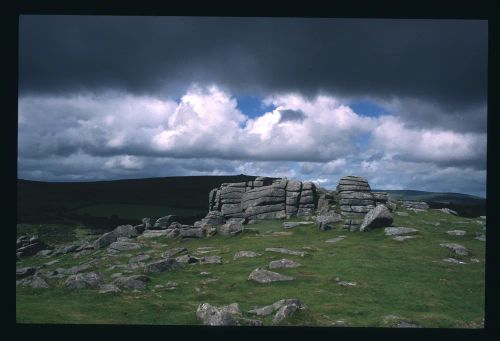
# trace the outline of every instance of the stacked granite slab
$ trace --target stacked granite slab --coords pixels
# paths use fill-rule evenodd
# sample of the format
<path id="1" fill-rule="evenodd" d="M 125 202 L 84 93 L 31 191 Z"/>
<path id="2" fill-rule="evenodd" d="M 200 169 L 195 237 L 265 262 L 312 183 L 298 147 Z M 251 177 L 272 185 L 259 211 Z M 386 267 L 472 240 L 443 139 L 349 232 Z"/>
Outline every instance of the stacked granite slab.
<path id="1" fill-rule="evenodd" d="M 344 219 L 344 229 L 352 231 L 358 231 L 367 212 L 374 208 L 376 204 L 376 201 L 367 180 L 361 177 L 355 176 L 345 176 L 340 179 L 336 189 L 339 199 L 341 214 Z"/>
<path id="2" fill-rule="evenodd" d="M 225 219 L 236 218 L 245 218 L 249 220 L 274 219 L 280 219 L 298 216 L 306 216 L 311 215 L 314 211 L 317 203 L 316 186 L 311 182 L 289 181 L 285 178 L 279 179 L 275 179 L 263 177 L 258 177 L 253 181 L 237 183 L 224 183 L 218 188 L 213 189 L 209 194 L 209 211 L 219 211 Z"/>

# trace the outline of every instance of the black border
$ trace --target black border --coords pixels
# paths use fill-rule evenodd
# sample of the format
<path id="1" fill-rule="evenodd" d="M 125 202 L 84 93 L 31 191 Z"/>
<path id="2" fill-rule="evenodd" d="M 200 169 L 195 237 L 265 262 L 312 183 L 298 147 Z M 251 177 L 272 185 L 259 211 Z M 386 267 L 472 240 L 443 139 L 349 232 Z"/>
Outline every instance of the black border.
<path id="1" fill-rule="evenodd" d="M 498 103 L 499 89 L 498 67 L 500 40 L 498 17 L 494 1 L 455 2 L 359 1 L 332 2 L 327 6 L 315 4 L 311 1 L 295 3 L 266 1 L 263 5 L 254 1 L 230 2 L 201 2 L 197 4 L 188 1 L 172 3 L 139 1 L 133 2 L 111 0 L 103 1 L 25 1 L 18 1 L 9 12 L 5 21 L 8 26 L 3 52 L 10 64 L 7 68 L 7 110 L 3 115 L 2 156 L 9 161 L 1 166 L 5 200 L 3 207 L 8 214 L 3 227 L 15 235 L 13 228 L 16 220 L 17 145 L 18 45 L 18 17 L 22 14 L 93 15 L 160 15 L 213 16 L 299 17 L 434 19 L 477 19 L 488 20 L 489 34 L 488 91 L 488 117 L 487 186 L 488 238 L 486 244 L 487 263 L 486 268 L 486 310 L 485 329 L 417 329 L 294 327 L 213 327 L 191 326 L 66 325 L 17 324 L 15 320 L 15 293 L 12 297 L 13 307 L 7 312 L 16 338 L 36 338 L 47 337 L 61 339 L 87 338 L 94 336 L 101 338 L 109 337 L 139 339 L 147 338 L 212 339 L 259 339 L 263 337 L 275 340 L 293 338 L 307 340 L 311 338 L 349 338 L 356 337 L 369 338 L 411 338 L 420 339 L 424 337 L 462 339 L 493 339 L 498 330 L 499 315 L 496 305 L 500 300 L 498 294 L 500 287 L 497 274 L 499 268 L 496 244 L 498 237 L 496 210 L 496 198 L 498 183 L 496 155 L 499 107 Z M 3 251 L 8 254 L 3 260 L 13 256 L 14 252 L 4 247 Z M 8 238 L 13 241 L 14 236 Z"/>

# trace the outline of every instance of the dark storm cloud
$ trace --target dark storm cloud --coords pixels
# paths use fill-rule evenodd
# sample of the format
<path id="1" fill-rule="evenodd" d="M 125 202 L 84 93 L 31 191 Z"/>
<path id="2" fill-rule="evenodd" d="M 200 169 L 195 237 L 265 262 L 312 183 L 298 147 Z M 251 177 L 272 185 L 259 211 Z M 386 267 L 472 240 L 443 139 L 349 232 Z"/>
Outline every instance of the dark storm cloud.
<path id="1" fill-rule="evenodd" d="M 51 93 L 114 88 L 129 92 L 178 96 L 193 80 L 201 83 L 214 82 L 236 93 L 256 93 L 263 94 L 292 91 L 313 95 L 319 91 L 332 92 L 342 96 L 368 95 L 388 99 L 395 97 L 411 97 L 437 103 L 448 111 L 461 107 L 472 107 L 485 102 L 487 73 L 487 23 L 483 21 L 445 20 L 389 20 L 269 18 L 112 17 L 56 16 L 20 16 L 20 93 Z"/>
<path id="2" fill-rule="evenodd" d="M 280 123 L 290 121 L 303 121 L 306 117 L 306 115 L 300 110 L 293 110 L 287 109 L 289 110 L 280 110 Z"/>

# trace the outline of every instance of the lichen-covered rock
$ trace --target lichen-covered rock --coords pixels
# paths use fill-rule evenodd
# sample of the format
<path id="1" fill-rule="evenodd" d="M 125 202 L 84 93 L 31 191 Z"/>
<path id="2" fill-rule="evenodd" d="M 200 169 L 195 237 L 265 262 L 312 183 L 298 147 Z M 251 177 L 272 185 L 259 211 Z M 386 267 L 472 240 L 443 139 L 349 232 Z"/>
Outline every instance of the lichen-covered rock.
<path id="1" fill-rule="evenodd" d="M 455 236 L 464 236 L 466 235 L 466 231 L 462 230 L 450 230 L 446 232 L 447 234 Z"/>
<path id="2" fill-rule="evenodd" d="M 219 228 L 218 232 L 223 235 L 231 235 L 233 236 L 241 233 L 244 229 L 244 227 L 242 223 L 238 222 L 228 222 Z"/>
<path id="3" fill-rule="evenodd" d="M 229 326 L 240 325 L 237 319 L 243 315 L 238 304 L 237 303 L 233 303 L 229 305 L 220 307 L 215 307 L 208 303 L 203 303 L 198 306 L 196 313 L 196 316 L 201 320 L 204 325 L 215 326 Z"/>
<path id="4" fill-rule="evenodd" d="M 183 247 L 178 247 L 180 248 L 172 248 L 167 250 L 163 253 L 162 257 L 167 258 L 171 258 L 175 256 L 183 253 L 187 253 L 188 251 L 187 249 Z"/>
<path id="5" fill-rule="evenodd" d="M 265 251 L 283 253 L 283 254 L 294 255 L 303 257 L 306 255 L 308 255 L 308 253 L 304 251 L 299 251 L 291 250 L 284 248 L 266 248 Z"/>
<path id="6" fill-rule="evenodd" d="M 284 307 L 294 306 L 301 310 L 309 309 L 304 303 L 297 299 L 282 299 L 270 305 L 258 308 L 255 308 L 247 312 L 259 316 L 267 316 L 275 312 L 280 310 Z M 284 308 L 283 310 L 275 315 L 275 323 L 282 321 L 285 318 L 291 315 L 292 310 L 297 311 L 292 308 Z"/>
<path id="7" fill-rule="evenodd" d="M 157 219 L 153 226 L 150 228 L 155 229 L 165 229 L 169 227 L 171 223 L 178 220 L 178 217 L 175 215 L 168 215 Z"/>

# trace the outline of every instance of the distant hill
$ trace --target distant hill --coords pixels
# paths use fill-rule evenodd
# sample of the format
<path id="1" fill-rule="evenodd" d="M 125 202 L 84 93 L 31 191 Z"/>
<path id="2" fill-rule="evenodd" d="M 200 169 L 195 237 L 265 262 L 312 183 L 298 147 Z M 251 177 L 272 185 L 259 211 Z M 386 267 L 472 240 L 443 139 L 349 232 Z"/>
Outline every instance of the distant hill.
<path id="1" fill-rule="evenodd" d="M 118 224 L 139 223 L 142 217 L 158 217 L 169 214 L 177 214 L 181 223 L 191 223 L 202 218 L 208 210 L 208 194 L 210 190 L 225 182 L 238 182 L 254 180 L 256 176 L 252 176 L 240 174 L 231 176 L 188 176 L 88 182 L 43 182 L 18 179 L 17 218 L 18 223 L 37 223 L 82 224 L 101 229 L 113 228 Z M 458 193 L 438 193 L 404 190 L 385 190 L 393 199 L 414 200 L 424 200 L 434 208 L 447 207 L 456 210 L 462 215 L 467 216 L 485 215 L 485 199 Z"/>
<path id="2" fill-rule="evenodd" d="M 182 217 L 181 222 L 190 223 L 204 216 L 208 210 L 208 194 L 210 190 L 225 182 L 237 182 L 254 180 L 256 176 L 240 175 L 232 176 L 195 176 L 154 178 L 88 182 L 43 182 L 18 179 L 17 203 L 18 207 L 17 217 L 18 223 L 63 223 L 72 224 L 80 222 L 99 228 L 116 226 L 117 224 L 139 222 L 142 217 L 176 214 Z"/>
<path id="3" fill-rule="evenodd" d="M 372 191 L 381 191 L 386 192 L 395 200 L 403 200 L 424 201 L 428 203 L 431 208 L 439 208 L 448 207 L 458 212 L 461 216 L 468 217 L 476 217 L 482 215 L 486 215 L 486 199 L 476 196 L 466 194 L 456 193 L 429 192 L 413 190 L 377 190 Z"/>

